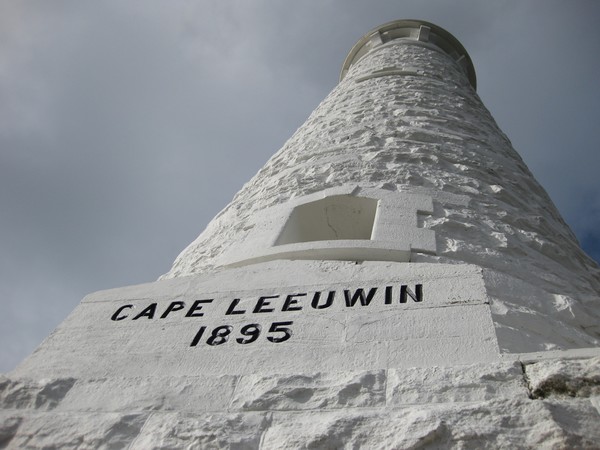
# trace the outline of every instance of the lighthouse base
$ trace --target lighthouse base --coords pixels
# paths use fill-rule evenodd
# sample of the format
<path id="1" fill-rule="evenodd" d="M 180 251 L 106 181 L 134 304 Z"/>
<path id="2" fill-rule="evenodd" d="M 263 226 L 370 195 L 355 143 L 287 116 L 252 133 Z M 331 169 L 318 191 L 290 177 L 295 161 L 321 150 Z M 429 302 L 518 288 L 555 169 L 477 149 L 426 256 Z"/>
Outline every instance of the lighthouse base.
<path id="1" fill-rule="evenodd" d="M 367 370 L 406 367 L 446 366 L 496 361 L 499 357 L 499 347 L 482 269 L 477 266 L 421 263 L 322 261 L 274 261 L 200 276 L 184 277 L 94 293 L 87 296 L 71 314 L 15 372 L 18 377 L 42 373 L 46 376 L 79 378 L 156 376 L 164 377 L 212 375 L 280 374 Z"/>
<path id="2" fill-rule="evenodd" d="M 588 349 L 542 354 L 514 355 L 509 359 L 492 363 L 447 367 L 431 367 L 274 375 L 262 374 L 207 376 L 111 378 L 82 379 L 66 378 L 37 379 L 0 378 L 2 409 L 0 413 L 0 443 L 10 448 L 124 448 L 139 449 L 180 448 L 495 448 L 596 448 L 600 438 L 600 350 Z"/>
<path id="3" fill-rule="evenodd" d="M 9 377 L 0 377 L 0 447 L 17 448 L 310 448 L 408 448 L 564 447 L 593 448 L 600 440 L 600 348 L 531 353 L 502 351 L 502 341 L 514 346 L 518 339 L 507 320 L 500 322 L 495 317 L 512 317 L 495 306 L 508 281 L 470 264 L 322 261 L 273 261 L 256 265 L 93 293 L 85 298 L 72 314 Z"/>

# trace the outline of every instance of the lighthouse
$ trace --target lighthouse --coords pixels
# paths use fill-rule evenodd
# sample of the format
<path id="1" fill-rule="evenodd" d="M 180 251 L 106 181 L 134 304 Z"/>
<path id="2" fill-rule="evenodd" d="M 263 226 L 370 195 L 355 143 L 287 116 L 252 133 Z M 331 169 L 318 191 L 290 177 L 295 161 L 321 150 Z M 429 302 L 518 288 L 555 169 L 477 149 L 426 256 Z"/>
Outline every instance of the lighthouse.
<path id="1" fill-rule="evenodd" d="M 91 293 L 30 357 L 0 381 L 2 412 L 1 442 L 13 448 L 55 446 L 154 448 L 367 448 L 596 447 L 600 439 L 600 267 L 581 250 L 571 230 L 477 96 L 475 67 L 463 45 L 443 28 L 422 20 L 399 20 L 376 27 L 355 43 L 342 65 L 339 83 L 284 145 L 178 257 L 169 272 L 156 282 Z"/>

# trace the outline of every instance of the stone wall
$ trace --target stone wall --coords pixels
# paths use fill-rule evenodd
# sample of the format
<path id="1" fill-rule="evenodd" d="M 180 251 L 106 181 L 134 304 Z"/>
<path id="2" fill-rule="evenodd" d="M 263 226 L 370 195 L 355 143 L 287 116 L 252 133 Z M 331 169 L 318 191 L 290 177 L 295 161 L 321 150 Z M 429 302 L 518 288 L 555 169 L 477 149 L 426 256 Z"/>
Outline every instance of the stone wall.
<path id="1" fill-rule="evenodd" d="M 74 379 L 69 377 L 38 380 L 0 377 L 0 448 L 65 449 L 128 448 L 132 449 L 221 448 L 299 449 L 304 448 L 456 448 L 467 449 L 496 448 L 597 448 L 600 440 L 600 350 L 521 355 L 495 363 L 461 366 L 292 374 L 253 374 L 233 376 L 207 376 Z"/>

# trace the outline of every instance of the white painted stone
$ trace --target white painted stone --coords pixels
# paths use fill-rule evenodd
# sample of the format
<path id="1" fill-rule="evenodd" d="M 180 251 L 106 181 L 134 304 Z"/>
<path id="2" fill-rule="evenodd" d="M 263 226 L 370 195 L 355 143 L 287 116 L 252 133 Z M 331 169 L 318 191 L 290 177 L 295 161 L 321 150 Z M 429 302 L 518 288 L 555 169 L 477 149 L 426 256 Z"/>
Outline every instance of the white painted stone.
<path id="1" fill-rule="evenodd" d="M 294 415 L 283 413 L 273 413 L 271 426 L 266 430 L 261 447 L 265 449 L 286 448 L 455 448 L 482 449 L 513 448 L 596 448 L 600 433 L 591 407 L 575 402 L 561 405 L 523 400 L 496 400 L 477 404 L 449 404 L 424 407 L 390 408 L 386 410 L 340 411 L 314 412 L 310 414 Z"/>
<path id="2" fill-rule="evenodd" d="M 247 413 L 243 414 L 235 413 L 211 413 L 203 415 L 199 415 L 176 413 L 158 413 L 150 416 L 144 426 L 143 432 L 139 436 L 129 447 L 134 450 L 174 449 L 178 448 L 193 449 L 221 449 L 225 448 L 238 449 L 260 448 L 263 433 L 270 423 L 270 414 L 260 413 Z"/>
<path id="3" fill-rule="evenodd" d="M 126 448 L 131 441 L 132 437 L 139 433 L 146 419 L 145 415 L 134 413 L 127 414 L 111 413 L 99 413 L 89 414 L 72 411 L 65 413 L 55 412 L 43 413 L 31 412 L 27 414 L 17 414 L 5 411 L 0 413 L 0 423 L 6 424 L 0 430 L 0 444 L 6 444 L 9 449 L 101 449 L 113 449 Z"/>
<path id="4" fill-rule="evenodd" d="M 538 184 L 478 98 L 461 65 L 457 64 L 434 44 L 437 34 L 427 43 L 391 38 L 392 33 L 407 33 L 415 39 L 419 28 L 383 32 L 383 44 L 371 42 L 354 55 L 353 64 L 345 68 L 345 77 L 292 137 L 189 247 L 180 255 L 165 278 L 210 272 L 219 267 L 241 261 L 253 262 L 276 258 L 309 258 L 314 247 L 306 246 L 291 248 L 289 253 L 272 249 L 283 217 L 274 212 L 285 210 L 304 197 L 317 197 L 337 190 L 384 191 L 399 195 L 396 205 L 400 208 L 414 195 L 432 198 L 432 213 L 420 215 L 416 229 L 435 233 L 435 253 L 428 245 L 411 247 L 410 262 L 470 263 L 507 277 L 505 287 L 520 280 L 550 300 L 541 306 L 538 295 L 528 295 L 516 302 L 496 296 L 495 304 L 507 308 L 506 314 L 496 314 L 504 329 L 502 348 L 508 351 L 528 351 L 598 345 L 600 316 L 597 307 L 600 288 L 600 267 L 582 252 L 575 238 L 544 191 Z M 380 259 L 401 259 L 407 247 L 395 247 L 396 255 L 387 256 L 374 252 L 372 245 L 359 247 L 359 252 Z M 529 319 L 539 322 L 531 330 L 512 333 Z M 558 324 L 561 337 L 549 342 L 546 330 L 554 329 Z M 350 258 L 353 252 L 340 252 L 335 258 Z M 568 299 L 569 307 L 552 299 Z M 398 226 L 401 237 L 409 228 Z M 327 252 L 316 252 L 315 257 L 327 257 Z M 335 244 L 320 243 L 324 250 Z M 404 236 L 404 242 L 410 243 L 414 237 Z M 268 225 L 261 229 L 260 221 L 267 221 Z M 568 336 L 576 328 L 578 335 Z"/>
<path id="5" fill-rule="evenodd" d="M 447 367 L 413 368 L 403 370 L 395 369 L 388 370 L 387 389 L 387 404 L 396 406 L 422 404 L 481 402 L 502 398 L 527 397 L 528 389 L 523 376 L 523 367 L 517 362 L 506 362 L 505 363 L 477 364 L 463 367 L 459 370 Z"/>
<path id="6" fill-rule="evenodd" d="M 431 198 L 426 196 L 393 192 L 383 189 L 362 189 L 358 187 L 346 186 L 329 189 L 295 199 L 281 205 L 265 209 L 248 228 L 250 230 L 244 240 L 219 258 L 219 265 L 233 267 L 278 259 L 337 260 L 363 261 L 368 260 L 409 262 L 411 252 L 436 253 L 435 235 L 433 231 L 418 227 L 418 215 L 431 214 L 433 207 Z M 331 221 L 336 219 L 326 213 L 327 208 L 351 208 L 349 199 L 376 200 L 376 210 L 370 230 L 353 231 L 349 224 L 354 219 L 348 215 L 337 219 L 340 223 L 332 228 Z M 323 227 L 333 236 L 328 239 L 318 238 L 309 239 L 305 237 L 295 242 L 291 236 L 297 234 L 298 230 L 289 231 L 303 226 L 316 228 Z M 300 226 L 293 222 L 299 222 L 298 211 L 303 211 L 309 217 L 303 217 L 301 222 L 308 222 Z M 344 237 L 343 226 L 351 230 L 344 231 L 348 235 L 363 234 L 362 238 Z M 306 208 L 312 204 L 329 201 L 321 207 Z M 361 211 L 355 211 L 357 218 Z"/>
<path id="7" fill-rule="evenodd" d="M 115 376 L 113 368 L 118 367 L 121 376 L 186 377 L 202 373 L 208 375 L 240 375 L 250 373 L 287 373 L 379 369 L 393 367 L 468 364 L 480 361 L 493 361 L 499 356 L 495 330 L 481 271 L 470 265 L 410 264 L 375 262 L 334 264 L 335 272 L 322 271 L 328 266 L 307 261 L 275 262 L 223 271 L 220 275 L 190 277 L 182 284 L 168 280 L 89 295 L 43 344 L 43 351 L 36 351 L 13 372 L 19 376 L 35 371 L 43 371 L 47 376 L 97 378 Z M 221 345 L 208 345 L 207 341 L 216 327 L 232 326 L 231 336 Z M 256 342 L 240 344 L 242 327 L 258 323 L 262 329 Z M 290 323 L 291 337 L 280 343 L 270 342 L 269 338 L 286 337 L 284 332 L 268 332 L 274 323 Z M 407 294 L 405 303 L 400 303 L 400 287 L 405 284 L 415 297 L 417 283 L 423 286 L 422 301 L 417 303 Z M 319 291 L 318 305 L 325 306 L 331 291 L 335 293 L 330 307 L 319 309 L 310 306 Z M 196 300 L 206 301 L 194 313 L 203 316 L 185 317 Z M 194 347 L 190 346 L 201 326 L 206 327 L 202 340 Z M 181 302 L 183 308 L 163 316 L 172 302 Z M 144 317 L 134 318 L 155 304 L 154 318 Z M 234 299 L 240 299 L 235 309 L 245 313 L 226 315 Z M 263 312 L 254 312 L 262 297 L 267 297 L 260 308 Z M 288 307 L 295 310 L 283 311 L 289 295 L 292 300 Z M 223 286 L 239 286 L 239 290 L 225 291 Z M 286 283 L 284 273 L 296 281 Z M 388 300 L 385 293 L 389 286 L 392 290 Z M 361 304 L 360 289 L 365 305 Z M 112 315 L 122 320 L 111 320 Z"/>
<path id="8" fill-rule="evenodd" d="M 551 293 L 524 281 L 495 271 L 485 270 L 483 274 L 487 292 L 491 301 L 491 309 L 500 348 L 504 352 L 531 352 L 596 346 L 600 345 L 597 337 L 600 332 L 600 323 L 597 318 L 597 309 L 591 304 L 581 304 L 568 295 Z"/>
<path id="9" fill-rule="evenodd" d="M 545 398 L 552 396 L 589 397 L 595 397 L 600 396 L 600 356 L 592 359 L 574 360 L 557 360 L 541 361 L 534 364 L 526 365 L 526 375 L 529 387 L 534 397 Z"/>
<path id="10" fill-rule="evenodd" d="M 178 258 L 161 281 L 90 294 L 31 356 L 0 382 L 0 448 L 120 448 L 141 449 L 202 448 L 597 448 L 600 441 L 600 267 L 582 252 L 570 230 L 477 97 L 474 70 L 463 46 L 440 27 L 421 21 L 401 21 L 383 25 L 360 40 L 345 60 L 340 83 L 303 125 Z M 226 339 L 212 336 L 222 326 L 232 327 Z M 321 307 L 334 291 L 330 306 Z"/>
<path id="11" fill-rule="evenodd" d="M 152 411 L 156 410 L 167 411 L 192 412 L 216 411 L 223 410 L 233 393 L 237 381 L 237 377 L 227 376 L 217 376 L 213 377 L 202 375 L 181 377 L 173 376 L 169 377 L 143 376 L 125 378 L 117 377 L 94 379 L 79 379 L 61 402 L 57 410 L 62 411 L 74 410 L 108 412 Z"/>
<path id="12" fill-rule="evenodd" d="M 0 413 L 0 443 L 11 448 L 148 448 L 403 448 L 413 446 L 428 448 L 596 448 L 600 438 L 600 414 L 597 409 L 598 365 L 600 350 L 596 349 L 583 358 L 581 350 L 552 353 L 552 358 L 540 359 L 543 354 L 519 355 L 525 363 L 514 360 L 489 364 L 458 366 L 393 369 L 375 371 L 248 375 L 221 378 L 224 385 L 235 384 L 233 394 L 229 387 L 220 404 L 217 397 L 207 401 L 197 396 L 205 392 L 215 392 L 219 379 L 201 375 L 180 380 L 148 376 L 116 380 L 79 380 L 65 395 L 57 396 L 53 411 L 48 411 L 47 403 L 37 403 L 24 396 Z M 579 379 L 576 397 L 556 385 L 557 375 L 563 381 Z M 536 395 L 536 386 L 544 386 L 544 396 Z M 111 387 L 119 395 L 108 395 Z M 14 380 L 17 385 L 27 382 Z"/>
<path id="13" fill-rule="evenodd" d="M 0 404 L 4 408 L 28 409 L 49 410 L 54 409 L 72 387 L 76 380 L 73 378 L 62 378 L 33 380 L 31 379 L 13 379 L 0 375 Z"/>
<path id="14" fill-rule="evenodd" d="M 498 360 L 499 354 L 495 331 L 481 269 L 467 265 L 413 264 L 375 262 L 335 264 L 336 272 L 323 272 L 323 265 L 310 262 L 267 262 L 262 267 L 252 266 L 226 270 L 218 276 L 198 276 L 187 279 L 185 285 L 174 286 L 172 281 L 161 281 L 140 286 L 95 293 L 87 297 L 44 343 L 41 348 L 21 364 L 14 372 L 18 376 L 26 376 L 32 371 L 43 371 L 47 376 L 95 378 L 114 377 L 116 367 L 124 377 L 184 377 L 198 375 L 241 375 L 249 373 L 297 373 L 301 372 L 373 370 L 391 367 L 408 367 L 471 363 Z M 224 326 L 233 327 L 227 341 L 219 345 L 210 345 L 210 337 L 215 329 Z M 246 344 L 241 329 L 256 323 L 262 328 L 256 341 Z M 292 333 L 288 339 L 283 331 L 268 331 L 278 323 Z M 202 338 L 194 347 L 190 346 L 201 327 L 206 327 Z M 193 311 L 196 317 L 186 317 L 197 300 L 204 301 Z M 332 291 L 331 306 L 319 309 L 312 306 L 316 296 L 318 306 L 326 306 Z M 408 288 L 404 303 L 400 303 L 402 284 Z M 233 309 L 241 314 L 226 314 L 236 299 L 240 299 Z M 417 302 L 417 286 L 422 285 L 422 301 Z M 285 273 L 295 279 L 294 283 L 285 283 Z M 172 302 L 176 302 L 180 310 L 168 311 Z M 279 337 L 283 342 L 270 342 Z"/>
<path id="15" fill-rule="evenodd" d="M 379 371 L 322 373 L 284 376 L 279 375 L 265 376 L 254 375 L 242 376 L 237 386 L 231 405 L 232 409 L 266 411 L 316 410 L 355 407 L 381 407 L 386 405 L 386 375 L 384 369 Z"/>

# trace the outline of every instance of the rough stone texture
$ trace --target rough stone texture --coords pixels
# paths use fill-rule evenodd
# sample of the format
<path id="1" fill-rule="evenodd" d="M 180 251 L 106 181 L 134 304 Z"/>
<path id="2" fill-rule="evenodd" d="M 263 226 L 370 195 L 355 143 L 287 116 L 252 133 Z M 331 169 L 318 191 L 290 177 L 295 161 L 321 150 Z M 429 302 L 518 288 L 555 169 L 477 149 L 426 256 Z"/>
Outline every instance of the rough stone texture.
<path id="1" fill-rule="evenodd" d="M 449 448 L 475 449 L 520 448 L 597 448 L 598 436 L 598 416 L 594 416 L 589 405 L 539 403 L 517 400 L 495 400 L 487 403 L 437 406 L 430 407 L 389 409 L 385 411 L 361 411 L 316 413 L 299 417 L 287 415 L 274 415 L 272 426 L 266 432 L 262 447 L 266 449 L 287 448 L 312 448 L 319 449 L 342 448 L 382 448 L 432 449 Z"/>
<path id="2" fill-rule="evenodd" d="M 596 312 L 597 308 L 586 307 L 568 295 L 548 292 L 532 284 L 495 271 L 484 270 L 484 277 L 499 344 L 502 352 L 530 352 L 593 346 L 600 345 L 597 336 L 600 323 Z"/>
<path id="3" fill-rule="evenodd" d="M 475 264 L 524 281 L 549 293 L 561 296 L 549 309 L 559 315 L 570 304 L 576 305 L 577 320 L 592 317 L 596 327 L 587 332 L 598 338 L 597 300 L 600 289 L 600 267 L 580 249 L 574 236 L 543 189 L 535 180 L 504 134 L 499 129 L 462 72 L 448 56 L 432 47 L 397 40 L 375 49 L 362 58 L 292 137 L 176 260 L 166 278 L 210 272 L 219 254 L 244 241 L 256 215 L 267 207 L 325 189 L 350 184 L 429 195 L 434 199 L 434 214 L 424 217 L 422 227 L 436 231 L 437 256 L 413 254 L 411 261 L 431 261 Z M 421 75 L 389 75 L 357 82 L 364 75 L 389 67 L 409 69 Z"/>
<path id="4" fill-rule="evenodd" d="M 552 359 L 534 361 L 526 354 L 510 361 L 463 366 L 396 369 L 356 372 L 323 372 L 298 375 L 249 375 L 211 380 L 201 376 L 166 382 L 181 389 L 164 388 L 166 380 L 154 377 L 114 380 L 100 389 L 102 381 L 79 379 L 66 396 L 56 402 L 54 411 L 47 411 L 47 404 L 32 402 L 30 397 L 23 395 L 0 413 L 0 449 L 85 448 L 169 449 L 174 448 L 289 449 L 324 448 L 447 448 L 468 449 L 491 448 L 597 448 L 600 441 L 600 415 L 597 402 L 600 368 L 600 350 L 596 349 L 594 357 L 582 358 L 571 352 L 555 353 Z M 210 408 L 190 392 L 219 382 L 234 386 L 234 391 L 212 402 Z M 27 385 L 28 381 L 13 380 L 11 385 L 3 382 L 1 395 L 5 396 L 16 385 Z M 85 392 L 90 392 L 85 404 L 76 403 L 73 398 L 86 399 Z M 102 395 L 113 397 L 102 401 Z M 116 390 L 110 396 L 108 388 Z"/>
<path id="5" fill-rule="evenodd" d="M 81 380 L 76 383 L 61 404 L 57 410 L 105 411 L 109 412 L 150 411 L 155 410 L 189 412 L 213 411 L 222 409 L 224 403 L 232 396 L 237 378 L 230 376 L 206 376 L 184 377 L 170 376 L 172 377 L 158 377 L 112 378 Z"/>
<path id="6" fill-rule="evenodd" d="M 514 362 L 491 364 L 487 366 L 477 365 L 463 367 L 459 372 L 454 368 L 439 367 L 429 368 L 414 368 L 403 370 L 393 369 L 388 372 L 387 385 L 388 397 L 386 402 L 390 405 L 400 405 L 473 402 L 491 400 L 495 398 L 508 397 L 517 393 L 527 395 L 527 386 L 523 379 L 523 372 L 521 364 Z"/>
<path id="7" fill-rule="evenodd" d="M 29 379 L 10 379 L 0 374 L 0 405 L 7 408 L 34 408 L 40 410 L 47 410 L 54 409 L 70 390 L 76 381 L 74 378 L 50 379 L 33 380 Z"/>
<path id="8" fill-rule="evenodd" d="M 0 436 L 0 442 L 6 442 L 7 448 L 24 449 L 116 449 L 125 448 L 131 441 L 133 436 L 137 436 L 146 418 L 140 414 L 96 413 L 92 415 L 73 411 L 66 413 L 32 413 L 17 415 L 1 414 L 2 421 L 8 423 L 19 421 L 18 430 L 12 431 L 12 435 Z"/>
<path id="9" fill-rule="evenodd" d="M 236 392 L 232 402 L 231 406 L 237 409 L 248 410 L 311 410 L 356 407 L 383 406 L 386 400 L 385 390 L 386 374 L 383 370 L 358 373 L 319 373 L 311 376 L 307 375 L 275 376 L 255 376 L 251 375 L 242 377 L 236 388 Z"/>
<path id="10" fill-rule="evenodd" d="M 457 62 L 429 43 L 398 39 L 376 47 L 351 67 L 347 75 L 284 146 L 177 259 L 162 281 L 92 294 L 84 300 L 58 329 L 8 377 L 0 377 L 0 448 L 20 449 L 99 448 L 162 449 L 180 448 L 345 449 L 367 448 L 460 449 L 503 448 L 600 448 L 600 348 L 600 337 L 599 318 L 600 268 L 583 251 L 549 199 L 485 109 Z M 429 245 L 408 247 L 409 262 L 298 260 L 270 261 L 232 269 L 219 258 L 239 252 L 261 217 L 268 219 L 274 207 L 331 188 L 350 189 L 353 196 L 381 190 L 402 192 L 395 198 L 426 200 L 402 221 L 423 237 L 435 237 L 435 253 Z M 386 302 L 386 289 L 422 284 L 425 294 L 420 302 Z M 210 331 L 231 325 L 230 340 L 213 346 L 204 336 L 193 346 L 189 342 L 202 326 Z M 281 344 L 264 338 L 273 320 L 293 322 L 291 337 Z M 378 287 L 372 303 L 349 306 L 344 294 Z M 309 293 L 337 291 L 337 300 L 326 308 L 310 307 Z M 244 324 L 262 325 L 262 338 L 251 343 L 237 341 Z M 210 299 L 202 314 L 187 316 L 181 311 L 197 299 Z M 152 304 L 162 313 L 170 303 L 182 306 L 161 318 L 146 310 Z M 234 297 L 248 311 L 236 315 L 225 312 Z M 268 298 L 273 311 L 251 310 L 260 298 Z M 299 309 L 285 311 L 282 304 L 292 294 Z M 247 255 L 230 261 L 253 261 L 252 245 Z M 260 232 L 270 232 L 268 220 Z"/>
<path id="11" fill-rule="evenodd" d="M 212 413 L 204 415 L 189 415 L 178 413 L 170 414 L 154 414 L 149 417 L 142 433 L 132 442 L 131 449 L 147 450 L 162 449 L 166 450 L 175 448 L 190 449 L 220 449 L 224 448 L 235 449 L 244 449 L 259 448 L 264 431 L 270 424 L 270 413 Z"/>
<path id="12" fill-rule="evenodd" d="M 545 398 L 553 396 L 588 397 L 595 397 L 600 396 L 600 359 L 595 358 L 588 360 L 570 360 L 572 361 L 558 360 L 544 361 L 525 366 L 526 375 L 531 393 L 534 398 Z"/>

